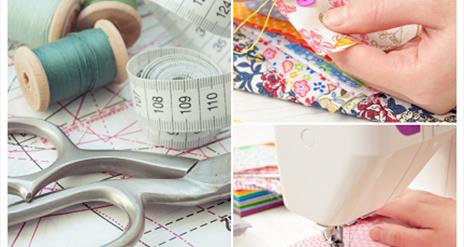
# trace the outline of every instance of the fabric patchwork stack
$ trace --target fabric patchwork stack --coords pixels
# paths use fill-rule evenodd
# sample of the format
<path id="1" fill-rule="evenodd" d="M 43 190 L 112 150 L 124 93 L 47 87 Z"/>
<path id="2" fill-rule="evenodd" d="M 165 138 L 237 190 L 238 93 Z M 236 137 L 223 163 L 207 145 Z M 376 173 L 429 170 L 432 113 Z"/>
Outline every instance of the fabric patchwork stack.
<path id="1" fill-rule="evenodd" d="M 234 45 L 233 76 L 235 89 L 251 93 L 280 99 L 307 106 L 316 107 L 332 112 L 376 122 L 456 122 L 456 111 L 441 115 L 433 114 L 421 108 L 372 89 L 339 69 L 326 54 L 330 51 L 348 47 L 354 43 L 363 41 L 348 39 L 342 41 L 340 37 L 335 45 L 325 41 L 327 34 L 321 34 L 305 29 L 307 32 L 295 29 L 295 25 L 274 13 L 266 25 L 266 17 L 262 11 L 249 18 L 245 25 L 234 32 Z M 259 1 L 253 6 L 239 2 L 234 4 L 234 23 L 238 25 L 244 22 L 256 9 L 264 1 Z M 282 12 L 282 8 L 289 5 L 281 5 L 288 0 L 276 2 L 278 8 Z M 289 17 L 298 12 L 298 8 L 289 13 L 280 13 Z M 408 36 L 402 38 L 400 44 L 408 40 Z M 260 30 L 264 28 L 266 32 L 260 36 Z M 403 27 L 409 31 L 415 27 Z M 257 44 L 252 46 L 256 40 Z"/>
<path id="2" fill-rule="evenodd" d="M 239 147 L 234 150 L 234 190 L 233 197 L 234 213 L 243 216 L 253 214 L 268 209 L 283 205 L 283 199 L 280 190 L 280 183 L 277 164 L 276 160 L 275 145 L 271 143 L 265 144 Z"/>
<path id="3" fill-rule="evenodd" d="M 269 191 L 265 190 L 238 190 L 240 191 L 235 191 L 233 196 L 234 200 L 234 213 L 240 215 L 241 217 L 256 213 L 261 211 L 283 205 L 283 200 L 282 195 Z"/>

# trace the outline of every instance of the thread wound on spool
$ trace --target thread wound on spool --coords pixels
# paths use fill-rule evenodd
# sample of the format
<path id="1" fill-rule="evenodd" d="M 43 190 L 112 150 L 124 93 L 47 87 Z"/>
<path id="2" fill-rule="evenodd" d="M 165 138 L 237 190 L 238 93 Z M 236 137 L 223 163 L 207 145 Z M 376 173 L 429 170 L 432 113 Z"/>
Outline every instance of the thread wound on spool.
<path id="1" fill-rule="evenodd" d="M 89 5 L 94 4 L 100 2 L 117 2 L 125 4 L 130 6 L 135 9 L 139 8 L 138 7 L 137 0 L 84 0 L 83 2 L 83 6 L 86 7 L 91 6 Z"/>
<path id="2" fill-rule="evenodd" d="M 28 45 L 32 47 L 37 47 L 55 40 L 65 35 L 68 28 L 74 22 L 73 18 L 77 17 L 73 13 L 78 11 L 80 7 L 79 0 L 69 0 L 65 1 L 57 0 L 49 0 L 45 1 L 37 0 L 15 0 L 8 3 L 8 31 L 9 39 Z"/>
<path id="3" fill-rule="evenodd" d="M 124 68 L 127 63 L 127 51 L 118 31 L 111 23 L 105 20 L 101 20 L 96 25 L 96 29 L 71 34 L 65 38 L 32 50 L 26 47 L 19 48 L 15 55 L 15 64 L 16 70 L 24 96 L 34 110 L 43 111 L 47 109 L 50 103 L 56 102 L 73 96 L 77 96 L 91 90 L 102 86 L 112 81 L 121 82 L 128 78 Z"/>
<path id="4" fill-rule="evenodd" d="M 94 89 L 100 87 L 113 80 L 117 74 L 115 60 L 112 49 L 108 41 L 108 37 L 101 29 L 92 29 L 77 33 L 73 33 L 62 39 L 50 44 L 33 50 L 41 62 L 46 72 L 50 87 L 51 102 L 56 102 Z"/>

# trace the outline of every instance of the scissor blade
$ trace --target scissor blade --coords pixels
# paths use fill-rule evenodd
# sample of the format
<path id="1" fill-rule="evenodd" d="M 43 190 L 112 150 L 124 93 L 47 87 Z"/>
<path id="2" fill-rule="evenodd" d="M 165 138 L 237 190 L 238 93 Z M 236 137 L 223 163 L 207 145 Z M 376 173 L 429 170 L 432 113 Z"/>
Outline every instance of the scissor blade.
<path id="1" fill-rule="evenodd" d="M 205 183 L 216 184 L 230 184 L 231 174 L 231 157 L 230 153 L 225 154 L 200 161 L 189 171 L 186 177 L 193 180 Z"/>

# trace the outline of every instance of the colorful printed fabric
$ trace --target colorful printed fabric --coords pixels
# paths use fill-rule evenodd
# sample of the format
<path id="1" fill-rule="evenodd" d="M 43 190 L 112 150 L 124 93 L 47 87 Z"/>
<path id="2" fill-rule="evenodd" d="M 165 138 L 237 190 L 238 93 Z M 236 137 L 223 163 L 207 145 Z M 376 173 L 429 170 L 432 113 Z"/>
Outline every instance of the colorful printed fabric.
<path id="1" fill-rule="evenodd" d="M 264 190 L 241 190 L 239 191 L 234 191 L 233 196 L 234 213 L 240 215 L 241 217 L 260 212 L 265 210 L 283 205 L 283 200 L 282 195 L 272 192 Z"/>
<path id="2" fill-rule="evenodd" d="M 277 161 L 274 143 L 265 143 L 267 144 L 253 145 L 243 146 L 236 148 L 236 152 L 234 154 L 234 173 L 246 173 L 247 171 L 251 171 L 263 168 L 271 167 L 277 169 Z"/>
<path id="3" fill-rule="evenodd" d="M 280 187 L 280 180 L 277 163 L 275 144 L 271 143 L 266 144 L 245 146 L 239 147 L 234 149 L 234 188 L 233 198 L 234 212 L 241 216 L 245 216 L 283 205 L 283 200 Z"/>
<path id="4" fill-rule="evenodd" d="M 249 176 L 240 176 L 234 175 L 234 190 L 266 190 L 274 192 L 281 194 L 282 190 L 280 184 L 280 179 L 278 178 L 259 177 Z"/>
<path id="5" fill-rule="evenodd" d="M 245 7 L 251 11 L 254 12 L 267 0 L 252 0 L 254 1 L 250 1 L 244 2 L 244 7 Z M 286 17 L 280 13 L 280 11 L 278 9 L 274 8 L 270 15 L 272 18 L 284 21 L 286 21 Z M 264 6 L 258 13 L 264 16 L 267 16 L 272 6 L 271 4 L 268 4 Z M 235 11 L 234 14 L 235 16 Z"/>
<path id="6" fill-rule="evenodd" d="M 273 143 L 240 147 L 234 149 L 234 190 L 267 190 L 281 194 L 280 181 L 277 163 L 276 151 Z"/>
<path id="7" fill-rule="evenodd" d="M 456 122 L 456 115 L 454 111 L 443 115 L 435 115 L 420 108 L 387 95 L 368 89 L 361 83 L 346 75 L 332 64 L 316 56 L 306 49 L 295 43 L 291 42 L 281 35 L 268 33 L 261 37 L 257 45 L 246 53 L 240 54 L 244 49 L 248 49 L 256 38 L 257 31 L 247 27 L 244 27 L 234 35 L 234 50 L 238 52 L 234 54 L 234 89 L 276 98 L 308 106 L 320 107 L 330 112 L 338 112 L 346 115 L 377 122 Z"/>
<path id="8" fill-rule="evenodd" d="M 354 225 L 344 228 L 344 246 L 363 247 L 386 247 L 388 246 L 378 243 L 374 242 L 368 235 L 369 230 L 376 222 L 372 220 L 361 220 Z M 331 247 L 327 243 L 322 234 L 318 234 L 293 244 L 289 247 Z"/>
<path id="9" fill-rule="evenodd" d="M 265 33 L 262 38 L 264 43 L 268 46 L 270 50 L 275 49 L 280 51 L 295 59 L 299 60 L 317 73 L 321 75 L 323 80 L 327 79 L 337 86 L 339 86 L 355 95 L 361 93 L 369 96 L 377 93 L 379 91 L 369 88 L 360 81 L 353 78 L 336 67 L 336 65 L 323 59 L 309 50 L 302 47 L 292 42 L 290 42 L 281 35 L 270 35 Z M 255 36 L 254 31 L 251 30 L 248 35 Z M 244 30 L 245 33 L 248 30 Z"/>
<path id="10" fill-rule="evenodd" d="M 357 96 L 356 92 L 352 94 L 340 87 L 339 84 L 329 80 L 324 76 L 317 72 L 304 61 L 298 59 L 269 44 L 272 40 L 272 38 L 267 39 L 263 37 L 253 50 L 258 51 L 262 54 L 255 54 L 251 51 L 246 54 L 234 56 L 234 78 L 236 88 L 250 92 L 257 92 L 260 94 L 278 98 L 308 106 L 312 105 L 317 106 L 332 112 L 337 111 L 344 103 Z M 250 46 L 250 40 L 244 39 L 248 42 L 242 43 L 238 42 L 234 48 L 239 51 Z M 240 35 L 236 33 L 235 38 L 239 39 Z M 319 101 L 319 97 L 324 97 L 324 100 Z M 250 34 L 245 35 L 241 34 L 245 37 L 250 37 Z"/>
<path id="11" fill-rule="evenodd" d="M 358 43 L 364 43 L 385 50 L 390 50 L 404 44 L 416 36 L 420 30 L 420 27 L 416 25 L 409 25 L 378 32 L 360 35 L 346 35 L 334 32 L 327 28 L 322 22 L 323 13 L 330 9 L 342 6 L 350 2 L 347 0 L 319 0 L 315 3 L 309 6 L 303 6 L 296 0 L 275 0 L 275 3 L 283 15 L 285 15 L 289 21 L 301 35 L 308 45 L 312 47 L 315 52 L 320 55 L 324 55 L 338 52 Z"/>
<path id="12" fill-rule="evenodd" d="M 308 49 L 312 50 L 312 49 L 301 36 L 295 28 L 288 21 L 284 21 L 272 18 L 269 19 L 268 26 L 264 27 L 266 16 L 260 14 L 256 14 L 248 20 L 244 25 L 255 28 L 260 30 L 264 28 L 268 32 L 285 35 L 288 39 Z M 244 3 L 238 2 L 233 4 L 234 10 L 234 22 L 237 26 L 241 23 L 253 13 L 253 11 L 246 8 Z M 328 61 L 331 61 L 331 58 L 327 56 L 322 57 Z"/>

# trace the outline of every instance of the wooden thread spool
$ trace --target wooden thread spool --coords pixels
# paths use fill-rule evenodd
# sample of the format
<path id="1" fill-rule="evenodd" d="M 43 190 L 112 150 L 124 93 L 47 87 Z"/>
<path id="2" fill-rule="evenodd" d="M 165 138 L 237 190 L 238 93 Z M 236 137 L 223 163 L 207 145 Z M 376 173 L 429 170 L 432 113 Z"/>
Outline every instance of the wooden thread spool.
<path id="1" fill-rule="evenodd" d="M 140 37 L 142 28 L 141 18 L 137 11 L 132 7 L 123 3 L 115 1 L 100 1 L 92 4 L 82 10 L 77 20 L 77 29 L 80 30 L 86 29 L 93 26 L 98 20 L 103 19 L 109 20 L 117 27 L 121 34 L 127 47 L 131 47 L 137 40 Z"/>
<path id="2" fill-rule="evenodd" d="M 51 103 L 51 96 L 47 74 L 38 56 L 29 48 L 23 46 L 17 50 L 14 58 L 17 76 L 19 80 L 21 89 L 26 100 L 33 109 L 37 111 L 46 111 Z M 117 28 L 110 22 L 106 20 L 100 20 L 95 23 L 95 28 L 100 28 L 108 37 L 109 42 L 113 52 L 115 61 L 117 74 L 112 82 L 116 84 L 120 84 L 127 80 L 127 73 L 125 67 L 128 61 L 128 55 L 126 46 Z"/>
<path id="3" fill-rule="evenodd" d="M 70 32 L 71 32 L 76 22 L 77 17 L 81 9 L 80 0 L 67 0 L 65 1 L 61 1 L 53 18 L 52 22 L 50 26 L 49 37 L 49 42 L 52 42 L 60 38 L 65 36 Z"/>

